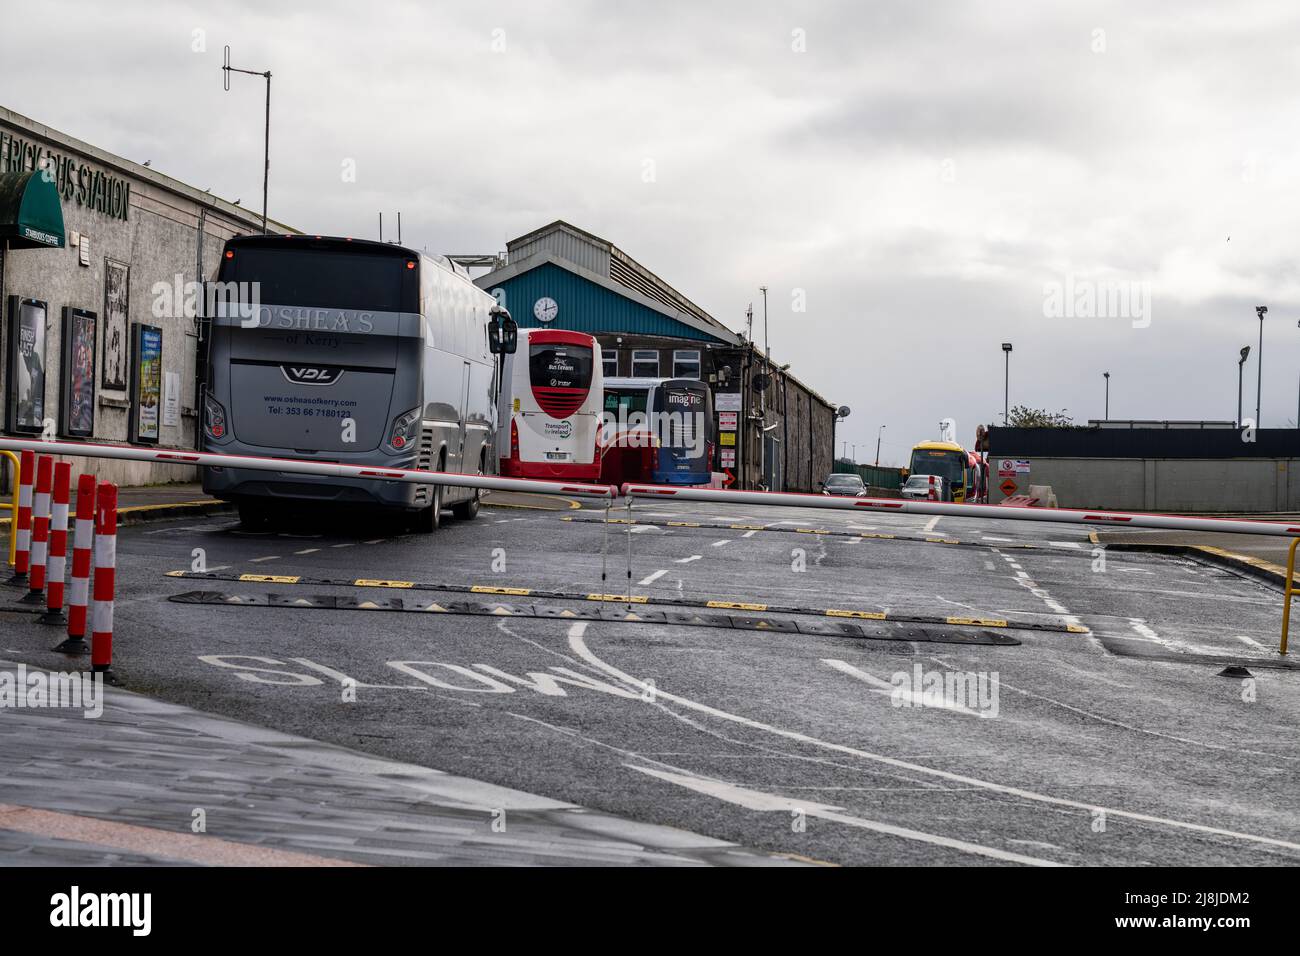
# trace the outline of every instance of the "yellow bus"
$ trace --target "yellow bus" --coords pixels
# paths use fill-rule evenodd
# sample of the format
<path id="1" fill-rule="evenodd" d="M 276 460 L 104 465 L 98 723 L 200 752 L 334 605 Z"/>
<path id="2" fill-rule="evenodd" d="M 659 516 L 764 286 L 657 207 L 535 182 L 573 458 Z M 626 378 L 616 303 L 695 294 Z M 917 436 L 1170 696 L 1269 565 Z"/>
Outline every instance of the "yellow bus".
<path id="1" fill-rule="evenodd" d="M 934 475 L 944 478 L 954 502 L 961 503 L 966 501 L 968 493 L 972 491 L 974 477 L 968 452 L 957 443 L 944 441 L 923 441 L 914 446 L 911 455 L 909 475 Z"/>

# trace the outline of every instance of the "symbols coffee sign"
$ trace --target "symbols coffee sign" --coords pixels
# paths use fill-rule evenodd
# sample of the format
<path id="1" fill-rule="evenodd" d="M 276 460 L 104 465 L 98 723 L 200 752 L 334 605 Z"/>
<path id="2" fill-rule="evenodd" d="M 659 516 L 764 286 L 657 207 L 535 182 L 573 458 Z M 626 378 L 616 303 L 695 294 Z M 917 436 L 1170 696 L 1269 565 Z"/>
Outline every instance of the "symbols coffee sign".
<path id="1" fill-rule="evenodd" d="M 54 184 L 62 199 L 90 209 L 115 219 L 127 220 L 130 201 L 130 182 L 124 178 L 96 168 L 71 155 L 61 154 L 41 143 L 21 138 L 0 130 L 0 172 L 24 172 L 30 170 L 40 170 Z"/>

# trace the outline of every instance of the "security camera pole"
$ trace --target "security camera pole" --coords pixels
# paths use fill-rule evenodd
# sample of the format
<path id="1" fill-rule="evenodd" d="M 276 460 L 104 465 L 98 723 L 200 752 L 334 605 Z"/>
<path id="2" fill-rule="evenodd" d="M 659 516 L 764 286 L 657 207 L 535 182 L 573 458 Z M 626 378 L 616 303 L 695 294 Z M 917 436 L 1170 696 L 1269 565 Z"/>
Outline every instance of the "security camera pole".
<path id="1" fill-rule="evenodd" d="M 1239 375 L 1238 404 L 1236 422 L 1238 429 L 1241 425 L 1242 413 L 1243 370 L 1251 349 L 1248 345 L 1241 348 L 1239 362 Z"/>
<path id="2" fill-rule="evenodd" d="M 1009 357 L 1012 350 L 1012 343 L 1003 343 L 1001 347 L 1004 352 L 1006 361 L 1006 367 L 1004 383 L 1004 427 L 1009 427 Z"/>
<path id="3" fill-rule="evenodd" d="M 1257 306 L 1256 311 L 1260 321 L 1259 348 L 1257 355 L 1257 406 L 1254 427 L 1257 429 L 1261 427 L 1261 417 L 1262 373 L 1262 335 L 1265 315 L 1268 311 L 1267 306 Z"/>
<path id="4" fill-rule="evenodd" d="M 230 88 L 230 73 L 235 72 L 264 77 L 266 82 L 265 136 L 264 143 L 264 177 L 263 200 L 262 233 L 267 234 L 267 203 L 269 180 L 269 136 L 271 72 L 267 71 L 262 72 L 240 69 L 230 66 L 230 48 L 227 44 L 224 49 L 224 63 L 222 68 L 224 75 L 224 87 L 227 92 Z"/>

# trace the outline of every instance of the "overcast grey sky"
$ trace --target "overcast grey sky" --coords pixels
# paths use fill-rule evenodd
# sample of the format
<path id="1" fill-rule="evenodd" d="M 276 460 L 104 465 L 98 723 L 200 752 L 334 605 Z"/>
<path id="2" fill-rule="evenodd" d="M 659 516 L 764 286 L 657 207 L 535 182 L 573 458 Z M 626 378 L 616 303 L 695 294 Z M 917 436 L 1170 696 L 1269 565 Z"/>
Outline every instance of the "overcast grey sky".
<path id="1" fill-rule="evenodd" d="M 1104 370 L 1111 371 L 1111 417 L 1230 419 L 1235 415 L 1237 350 L 1251 343 L 1246 408 L 1254 410 L 1256 304 L 1266 303 L 1263 426 L 1295 425 L 1300 394 L 1300 174 L 1296 115 L 1300 5 L 1293 3 L 641 3 L 153 3 L 0 2 L 6 41 L 0 64 L 0 104 L 254 209 L 260 206 L 263 83 L 246 76 L 221 89 L 222 45 L 231 44 L 235 66 L 273 70 L 271 216 L 310 231 L 371 236 L 400 209 L 406 242 L 440 252 L 485 252 L 558 217 L 609 239 L 734 329 L 767 284 L 773 356 L 830 399 L 854 409 L 840 433 L 869 462 L 880 423 L 886 425 L 883 459 L 896 464 L 946 416 L 969 445 L 976 424 L 1001 418 L 1004 340 L 1013 342 L 1010 401 L 1101 418 Z M 1076 290 L 1123 282 L 1151 290 L 1150 315 L 1050 316 L 1044 290 L 1069 281 Z M 343 179 L 345 161 L 355 161 L 356 182 Z"/>

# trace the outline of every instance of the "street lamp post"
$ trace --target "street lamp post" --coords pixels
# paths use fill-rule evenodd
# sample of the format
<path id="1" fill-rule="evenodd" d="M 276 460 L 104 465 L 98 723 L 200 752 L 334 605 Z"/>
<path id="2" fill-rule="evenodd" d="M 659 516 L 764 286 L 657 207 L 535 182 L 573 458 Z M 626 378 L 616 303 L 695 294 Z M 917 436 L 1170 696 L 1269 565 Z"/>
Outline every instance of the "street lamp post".
<path id="1" fill-rule="evenodd" d="M 1236 423 L 1238 428 L 1240 428 L 1242 416 L 1242 400 L 1243 372 L 1244 366 L 1250 352 L 1250 347 L 1248 345 L 1240 349 L 1239 369 L 1238 405 Z"/>
<path id="2" fill-rule="evenodd" d="M 1009 357 L 1013 347 L 1011 343 L 1002 343 L 1001 347 L 1005 355 L 1006 365 L 1004 384 L 1004 426 L 1009 427 Z"/>
<path id="3" fill-rule="evenodd" d="M 269 181 L 269 138 L 271 71 L 254 71 L 235 68 L 230 65 L 230 46 L 226 45 L 224 51 L 224 63 L 222 68 L 224 75 L 224 87 L 227 92 L 230 88 L 230 73 L 237 72 L 257 76 L 262 76 L 266 81 L 265 129 L 264 149 L 264 178 L 262 228 L 263 234 L 267 234 L 267 205 Z"/>
<path id="4" fill-rule="evenodd" d="M 1259 428 L 1261 424 L 1262 367 L 1262 337 L 1265 315 L 1268 311 L 1267 306 L 1257 306 L 1256 311 L 1260 321 L 1259 348 L 1257 355 L 1257 405 L 1255 421 L 1255 428 Z"/>
<path id="5" fill-rule="evenodd" d="M 881 440 L 883 430 L 886 426 L 882 424 L 879 427 L 876 453 L 875 458 L 875 466 L 878 467 L 879 463 Z"/>
<path id="6" fill-rule="evenodd" d="M 1105 395 L 1104 416 L 1104 420 L 1109 421 L 1109 383 L 1110 373 L 1107 371 L 1103 373 L 1105 381 Z"/>

